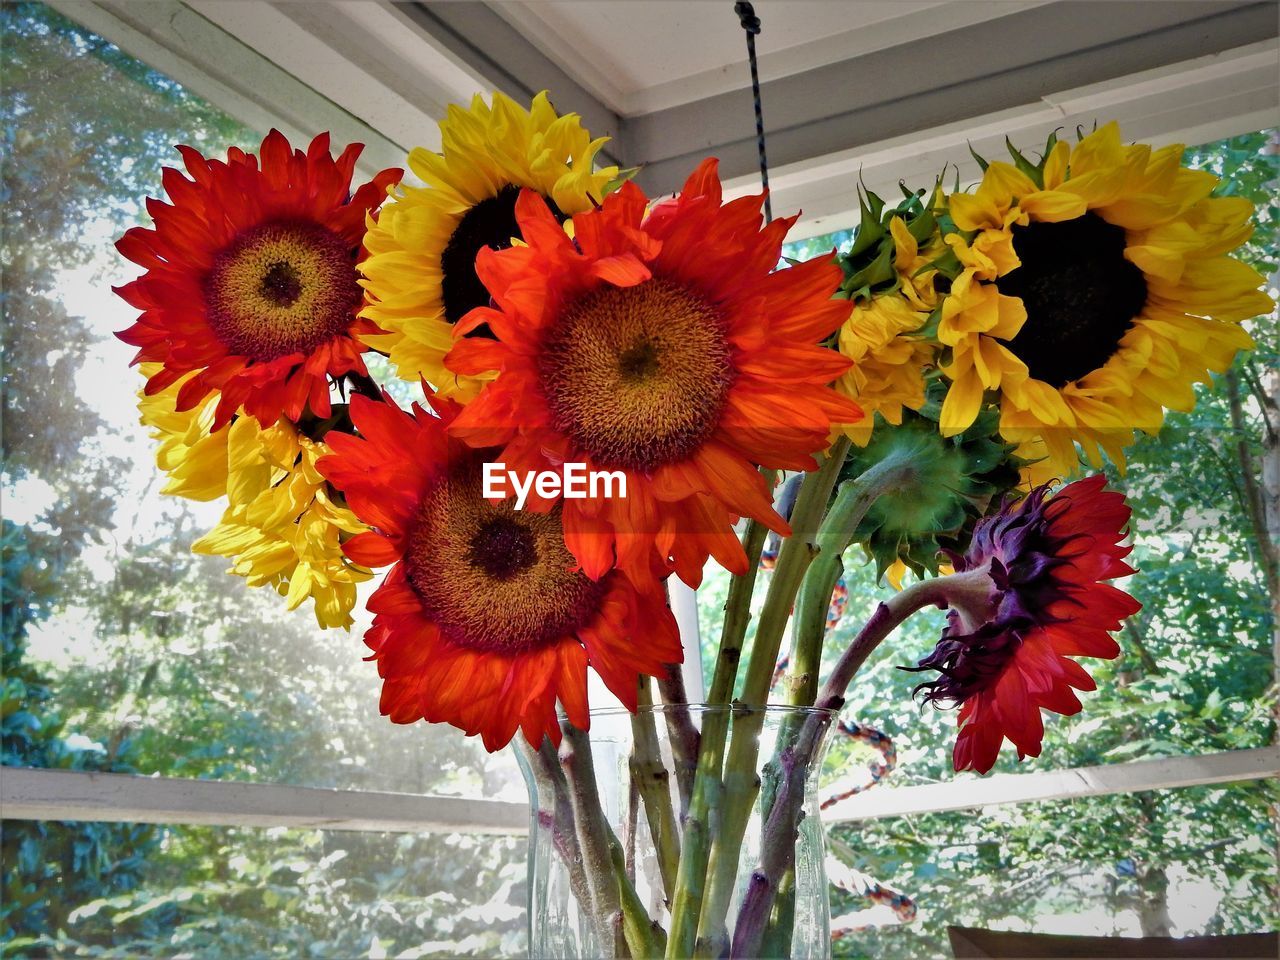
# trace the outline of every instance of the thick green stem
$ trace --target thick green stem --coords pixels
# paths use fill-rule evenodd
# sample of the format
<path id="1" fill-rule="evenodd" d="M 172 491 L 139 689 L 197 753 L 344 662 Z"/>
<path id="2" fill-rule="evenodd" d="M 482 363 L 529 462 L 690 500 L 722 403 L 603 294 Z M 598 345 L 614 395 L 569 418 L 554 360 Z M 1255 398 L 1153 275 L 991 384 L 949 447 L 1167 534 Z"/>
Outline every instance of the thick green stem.
<path id="1" fill-rule="evenodd" d="M 641 677 L 638 692 L 638 711 L 632 715 L 633 746 L 629 764 L 633 788 L 638 789 L 643 802 L 666 899 L 669 905 L 674 897 L 676 876 L 680 855 L 680 845 L 670 787 L 670 775 L 663 763 L 658 738 L 649 677 Z"/>
<path id="2" fill-rule="evenodd" d="M 746 634 L 751 617 L 750 607 L 759 569 L 759 561 L 769 530 L 755 519 L 749 521 L 743 536 L 743 545 L 747 560 L 745 573 L 733 576 L 724 610 L 721 640 L 711 683 L 706 694 L 706 702 L 710 704 L 728 704 L 732 697 Z M 776 479 L 776 471 L 767 470 L 762 473 L 771 486 Z"/>
<path id="3" fill-rule="evenodd" d="M 614 857 L 610 842 L 612 835 L 601 806 L 593 767 L 590 744 L 586 733 L 566 722 L 558 760 L 566 778 L 590 899 L 591 912 L 601 939 L 601 947 L 611 957 L 627 956 L 620 890 L 620 884 L 625 883 L 625 875 L 614 868 Z"/>
<path id="4" fill-rule="evenodd" d="M 610 850 L 615 874 L 619 877 L 619 889 L 623 934 L 633 960 L 653 960 L 663 957 L 665 950 L 665 935 L 660 925 L 651 919 L 632 884 L 626 881 L 624 857 L 622 849 L 615 836 L 610 833 Z"/>
<path id="5" fill-rule="evenodd" d="M 815 539 L 818 551 L 807 572 L 801 587 L 793 620 L 793 643 L 785 689 L 788 703 L 794 706 L 812 706 L 816 700 L 830 599 L 843 568 L 842 558 L 867 512 L 882 494 L 912 479 L 914 469 L 908 457 L 900 456 L 886 459 L 874 465 L 854 479 L 842 483 Z M 760 802 L 762 820 L 767 821 L 771 814 L 781 777 L 780 757 L 793 747 L 804 718 L 794 715 L 787 718 L 779 734 L 774 756 L 764 768 Z"/>
<path id="6" fill-rule="evenodd" d="M 881 495 L 912 480 L 916 471 L 908 457 L 898 456 L 879 461 L 856 478 L 841 483 L 836 497 L 815 538 L 818 553 L 805 576 L 797 602 L 793 628 L 793 645 L 786 685 L 787 703 L 800 706 L 813 706 L 817 694 L 827 613 L 835 586 L 843 570 L 842 558 L 867 512 Z"/>
<path id="7" fill-rule="evenodd" d="M 822 646 L 826 631 L 826 623 L 832 595 L 843 569 L 843 563 L 840 555 L 829 556 L 824 550 L 815 559 L 805 577 L 797 600 L 792 629 L 792 646 L 783 686 L 786 703 L 795 706 L 811 706 L 816 696 L 821 666 Z"/>
<path id="8" fill-rule="evenodd" d="M 762 956 L 772 958 L 790 957 L 795 918 L 795 873 L 793 864 L 784 874 L 780 882 L 774 907 L 765 933 L 763 947 L 761 951 Z"/>
<path id="9" fill-rule="evenodd" d="M 703 713 L 696 769 L 690 802 L 682 818 L 682 842 L 675 897 L 672 903 L 672 924 L 667 944 L 667 957 L 684 959 L 692 954 L 706 873 L 710 840 L 714 833 L 713 814 L 719 807 L 722 763 L 730 719 L 729 710 L 712 710 Z M 733 576 L 726 603 L 719 650 L 706 700 L 708 704 L 727 706 L 732 695 L 743 644 L 751 615 L 750 606 L 762 551 L 768 531 L 759 521 L 750 520 L 744 533 L 743 545 L 747 560 L 746 572 Z M 763 475 L 771 486 L 776 476 L 776 471 L 765 470 Z"/>
<path id="10" fill-rule="evenodd" d="M 759 791 L 760 780 L 756 772 L 756 759 L 764 712 L 755 708 L 766 704 L 782 638 L 800 584 L 817 551 L 816 535 L 850 442 L 841 437 L 819 469 L 804 477 L 791 518 L 792 536 L 783 543 L 756 630 L 740 701 L 747 709 L 735 710 L 733 734 L 724 766 L 722 811 L 707 870 L 707 888 L 699 915 L 696 949 L 700 955 L 716 954 L 728 940 L 725 920 L 736 876 L 741 843 Z"/>
<path id="11" fill-rule="evenodd" d="M 793 645 L 786 687 L 787 702 L 794 706 L 812 706 L 816 700 L 826 626 L 826 617 L 835 585 L 843 569 L 842 559 L 866 513 L 881 495 L 913 479 L 914 469 L 908 456 L 889 457 L 872 466 L 856 478 L 842 483 L 815 539 L 819 550 L 803 581 L 793 620 Z M 761 803 L 762 819 L 770 815 L 780 775 L 779 759 L 784 751 L 792 747 L 804 717 L 794 715 L 787 718 L 780 732 L 773 757 L 764 769 Z"/>

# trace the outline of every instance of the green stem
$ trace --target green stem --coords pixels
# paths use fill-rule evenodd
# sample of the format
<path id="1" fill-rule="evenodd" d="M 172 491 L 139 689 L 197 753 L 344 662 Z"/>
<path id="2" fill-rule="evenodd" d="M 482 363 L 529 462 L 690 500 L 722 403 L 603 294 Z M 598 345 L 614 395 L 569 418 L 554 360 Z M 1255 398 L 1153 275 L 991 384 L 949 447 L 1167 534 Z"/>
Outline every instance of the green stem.
<path id="1" fill-rule="evenodd" d="M 909 456 L 897 455 L 878 462 L 857 477 L 842 483 L 815 539 L 818 551 L 805 576 L 796 605 L 793 627 L 792 652 L 785 687 L 788 703 L 794 706 L 812 706 L 816 700 L 826 629 L 826 620 L 832 594 L 843 569 L 842 555 L 851 543 L 867 512 L 881 495 L 913 479 L 915 471 Z M 803 718 L 794 715 L 786 718 L 778 738 L 774 756 L 764 769 L 761 802 L 761 815 L 766 821 L 770 815 L 780 776 L 779 760 L 783 751 L 793 746 Z"/>
<path id="2" fill-rule="evenodd" d="M 787 679 L 788 703 L 801 706 L 813 706 L 817 694 L 823 643 L 826 632 L 826 618 L 834 588 L 843 570 L 842 557 L 867 513 L 881 495 L 912 480 L 916 472 L 909 457 L 900 455 L 890 457 L 873 465 L 856 478 L 840 484 L 836 497 L 815 538 L 818 553 L 807 572 L 797 601 L 791 661 Z"/>
<path id="3" fill-rule="evenodd" d="M 671 930 L 667 943 L 667 957 L 681 959 L 692 956 L 712 833 L 711 813 L 719 807 L 722 762 L 730 718 L 729 711 L 712 709 L 703 713 L 696 769 L 691 797 L 682 821 L 682 842 L 672 914 Z M 747 629 L 751 617 L 750 606 L 758 571 L 760 557 L 768 531 L 760 521 L 750 520 L 743 535 L 743 545 L 747 561 L 746 571 L 732 578 L 726 604 L 719 651 L 706 699 L 707 704 L 727 705 L 731 697 Z M 771 487 L 776 477 L 776 471 L 766 470 L 762 472 Z"/>
<path id="4" fill-rule="evenodd" d="M 629 763 L 633 788 L 638 788 L 643 803 L 667 903 L 672 903 L 680 854 L 680 846 L 670 788 L 670 775 L 662 761 L 649 678 L 645 676 L 640 679 L 638 691 L 638 711 L 632 715 L 633 747 Z"/>
<path id="5" fill-rule="evenodd" d="M 816 534 L 849 446 L 848 438 L 838 439 L 819 469 L 804 476 L 791 518 L 792 536 L 784 541 L 759 620 L 740 700 L 748 709 L 734 712 L 733 733 L 724 768 L 722 814 L 707 868 L 707 890 L 699 914 L 696 948 L 700 954 L 717 953 L 728 940 L 725 919 L 734 887 L 741 844 L 761 783 L 756 771 L 756 754 L 765 712 L 753 708 L 766 704 L 782 638 L 802 578 L 817 552 Z"/>
<path id="6" fill-rule="evenodd" d="M 591 902 L 591 909 L 601 940 L 601 947 L 611 957 L 626 956 L 626 943 L 622 936 L 624 919 L 621 908 L 620 885 L 624 878 L 623 874 L 615 873 L 613 853 L 610 842 L 612 834 L 605 819 L 594 774 L 590 743 L 587 734 L 565 722 L 559 759 L 567 784 Z"/>
<path id="7" fill-rule="evenodd" d="M 802 482 L 791 518 L 792 535 L 783 543 L 754 638 L 740 701 L 749 705 L 761 705 L 767 702 L 782 636 L 801 582 L 818 549 L 816 537 L 850 443 L 848 439 L 842 437 L 835 442 L 828 457 L 817 470 L 806 475 Z"/>
<path id="8" fill-rule="evenodd" d="M 708 704 L 728 704 L 732 697 L 746 634 L 751 617 L 750 607 L 759 569 L 759 561 L 769 530 L 759 521 L 753 519 L 748 522 L 743 538 L 743 545 L 747 560 L 747 568 L 745 572 L 732 578 L 724 610 L 721 641 L 711 683 L 705 696 Z M 777 471 L 767 470 L 762 472 L 770 487 L 776 481 Z"/>
<path id="9" fill-rule="evenodd" d="M 797 600 L 792 629 L 792 645 L 787 672 L 783 681 L 783 690 L 787 704 L 795 706 L 811 706 L 816 696 L 821 666 L 821 656 L 831 598 L 843 569 L 841 555 L 829 556 L 823 551 L 813 562 L 803 581 Z"/>
<path id="10" fill-rule="evenodd" d="M 610 831 L 610 850 L 614 871 L 619 879 L 619 889 L 623 934 L 632 958 L 636 960 L 654 960 L 665 955 L 665 935 L 660 925 L 651 919 L 632 884 L 626 881 L 624 857 L 622 849 L 615 836 Z"/>
<path id="11" fill-rule="evenodd" d="M 784 874 L 780 883 L 773 911 L 767 927 L 761 952 L 762 956 L 772 958 L 790 957 L 795 919 L 795 872 L 793 863 Z"/>

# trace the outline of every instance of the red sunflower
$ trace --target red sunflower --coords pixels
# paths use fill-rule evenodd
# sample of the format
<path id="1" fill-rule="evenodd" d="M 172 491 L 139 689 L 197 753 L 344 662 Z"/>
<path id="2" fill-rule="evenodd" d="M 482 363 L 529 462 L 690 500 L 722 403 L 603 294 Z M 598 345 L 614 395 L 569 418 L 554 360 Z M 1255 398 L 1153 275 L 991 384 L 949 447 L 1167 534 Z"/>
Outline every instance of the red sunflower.
<path id="1" fill-rule="evenodd" d="M 1041 708 L 1071 716 L 1082 708 L 1074 690 L 1094 690 L 1095 682 L 1072 657 L 1116 658 L 1120 650 L 1110 634 L 1142 606 L 1130 596 L 1106 581 L 1135 572 L 1124 560 L 1132 548 L 1121 544 L 1131 512 L 1122 494 L 1104 490 L 1105 477 L 1097 475 L 1067 485 L 1051 498 L 1045 486 L 978 523 L 968 552 L 954 559 L 956 572 L 986 570 L 991 581 L 986 597 L 977 602 L 953 603 L 942 639 L 935 650 L 915 668 L 939 670 L 940 678 L 921 685 L 925 700 L 959 706 L 958 736 L 953 755 L 955 769 L 989 772 L 1006 737 L 1022 756 L 1039 756 L 1043 734 Z"/>
<path id="2" fill-rule="evenodd" d="M 318 470 L 344 494 L 351 509 L 374 530 L 354 537 L 343 546 L 349 558 L 369 567 L 394 565 L 367 605 L 376 617 L 365 637 L 384 680 L 380 709 L 395 722 L 448 722 L 472 735 L 479 734 L 490 751 L 506 746 L 518 728 L 535 747 L 546 734 L 558 743 L 557 699 L 571 722 L 584 731 L 589 725 L 586 670 L 591 665 L 623 703 L 635 710 L 639 674 L 656 675 L 683 657 L 679 637 L 661 582 L 653 578 L 639 588 L 616 572 L 594 581 L 576 570 L 564 543 L 560 509 L 535 514 L 483 496 L 482 465 L 494 452 L 473 450 L 446 435 L 460 408 L 450 400 L 431 398 L 438 418 L 415 404 L 410 412 L 357 395 L 351 402 L 351 418 L 361 437 L 331 432 L 325 439 L 334 453 L 318 462 Z"/>
<path id="3" fill-rule="evenodd" d="M 175 169 L 164 169 L 162 180 L 170 202 L 146 201 L 155 227 L 130 229 L 116 244 L 121 254 L 147 271 L 115 292 L 143 313 L 135 324 L 117 336 L 139 349 L 134 362 L 158 362 L 164 366 L 147 381 L 146 395 L 156 394 L 191 371 L 198 371 L 179 391 L 177 410 L 190 409 L 213 391 L 220 391 L 214 426 L 218 430 L 241 408 L 268 427 L 283 415 L 296 422 L 307 407 L 320 418 L 329 416 L 329 376 L 367 375 L 355 334 L 372 326 L 355 318 L 363 299 L 355 268 L 368 215 L 375 211 L 402 172 L 386 169 L 351 193 L 352 177 L 362 144 L 350 144 L 336 160 L 331 156 L 328 133 L 317 136 L 305 152 L 291 149 L 285 137 L 275 129 L 263 140 L 259 158 L 233 147 L 225 161 L 204 158 L 191 147 L 179 146 L 188 176 Z"/>
<path id="4" fill-rule="evenodd" d="M 848 304 L 831 299 L 843 275 L 830 256 L 776 271 L 782 241 L 794 217 L 761 227 L 762 194 L 722 204 L 715 160 L 704 161 L 676 199 L 659 205 L 646 217 L 647 199 L 629 182 L 594 210 L 573 216 L 573 240 L 540 196 L 525 191 L 515 209 L 526 246 L 480 251 L 475 268 L 497 306 L 476 308 L 454 329 L 455 345 L 444 362 L 459 375 L 498 374 L 458 418 L 451 431 L 475 447 L 498 447 L 509 470 L 540 470 L 568 461 L 626 475 L 626 497 L 567 500 L 562 507 L 568 548 L 593 579 L 617 565 L 634 577 L 647 577 L 653 557 L 694 586 L 709 554 L 735 573 L 745 571 L 746 559 L 731 526 L 738 516 L 754 517 L 781 533 L 789 533 L 756 466 L 810 471 L 827 444 L 832 424 L 857 421 L 862 410 L 827 386 L 851 366 L 839 353 L 819 346 L 847 318 Z M 486 324 L 494 338 L 461 338 Z"/>

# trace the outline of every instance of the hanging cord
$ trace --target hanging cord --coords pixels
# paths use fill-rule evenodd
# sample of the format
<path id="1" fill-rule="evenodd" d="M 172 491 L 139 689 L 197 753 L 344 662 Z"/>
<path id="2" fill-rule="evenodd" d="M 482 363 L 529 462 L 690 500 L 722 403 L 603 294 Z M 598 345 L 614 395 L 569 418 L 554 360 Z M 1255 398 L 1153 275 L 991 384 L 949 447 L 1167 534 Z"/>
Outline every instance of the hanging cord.
<path id="1" fill-rule="evenodd" d="M 761 21 L 755 13 L 751 3 L 740 0 L 733 5 L 745 34 L 751 75 L 756 125 L 759 166 L 763 188 L 765 192 L 764 210 L 766 223 L 772 221 L 771 201 L 769 196 L 768 165 L 767 161 L 760 86 L 755 45 L 755 36 L 761 32 Z"/>

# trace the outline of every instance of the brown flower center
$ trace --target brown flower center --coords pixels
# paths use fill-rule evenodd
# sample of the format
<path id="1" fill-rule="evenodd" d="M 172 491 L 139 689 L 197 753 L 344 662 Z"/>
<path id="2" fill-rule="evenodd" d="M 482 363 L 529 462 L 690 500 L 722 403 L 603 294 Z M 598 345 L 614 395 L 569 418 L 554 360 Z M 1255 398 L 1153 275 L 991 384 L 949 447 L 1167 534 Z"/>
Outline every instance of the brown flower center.
<path id="1" fill-rule="evenodd" d="M 730 349 L 718 311 L 700 297 L 665 279 L 655 278 L 629 288 L 605 286 L 569 305 L 553 326 L 539 355 L 538 368 L 555 427 L 588 453 L 596 466 L 650 472 L 665 464 L 687 458 L 715 429 L 733 378 Z"/>
<path id="2" fill-rule="evenodd" d="M 1031 376 L 1059 388 L 1103 366 L 1118 348 L 1120 342 L 1146 303 L 1147 289 L 1142 270 L 1124 258 L 1126 237 L 1124 229 L 1109 223 L 1096 214 L 1088 213 L 1078 219 L 1054 223 L 1037 222 L 1013 227 L 1013 245 L 1022 265 L 996 281 L 1000 293 L 1021 298 L 1028 316 L 1018 335 L 1007 344 L 1010 350 L 1027 364 Z"/>
<path id="3" fill-rule="evenodd" d="M 428 615 L 450 641 L 469 649 L 514 655 L 539 649 L 575 632 L 594 618 L 607 587 L 608 576 L 596 583 L 580 572 L 572 572 L 575 561 L 565 546 L 559 506 L 545 514 L 514 510 L 510 500 L 493 504 L 482 497 L 480 460 L 471 460 L 458 464 L 424 501 L 408 540 L 405 555 L 407 577 Z"/>
<path id="4" fill-rule="evenodd" d="M 264 362 L 291 354 L 308 353 L 349 328 L 362 296 L 355 269 L 355 252 L 348 242 L 332 231 L 316 223 L 283 221 L 263 224 L 244 232 L 217 255 L 204 283 L 208 321 L 214 333 L 230 352 Z"/>

